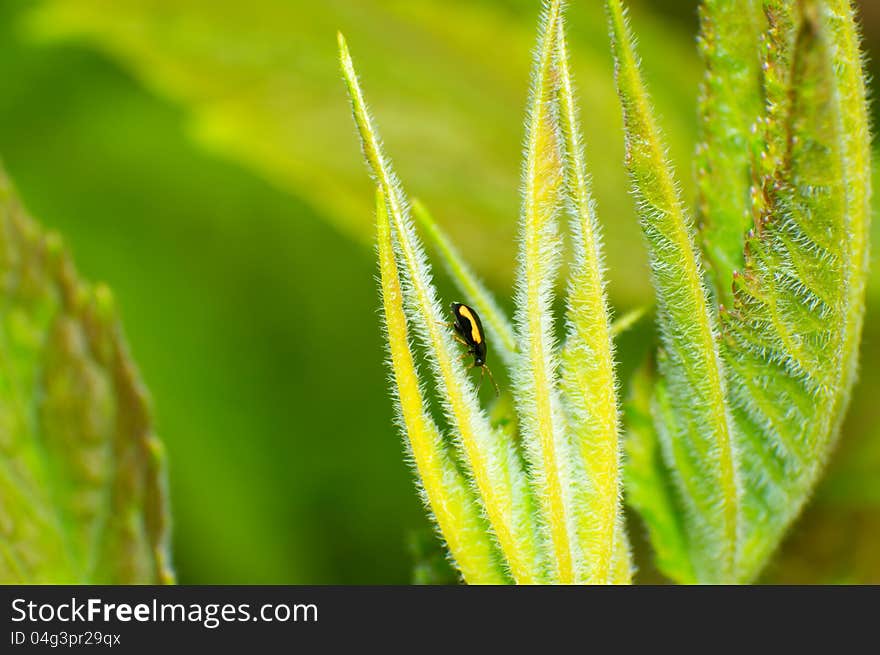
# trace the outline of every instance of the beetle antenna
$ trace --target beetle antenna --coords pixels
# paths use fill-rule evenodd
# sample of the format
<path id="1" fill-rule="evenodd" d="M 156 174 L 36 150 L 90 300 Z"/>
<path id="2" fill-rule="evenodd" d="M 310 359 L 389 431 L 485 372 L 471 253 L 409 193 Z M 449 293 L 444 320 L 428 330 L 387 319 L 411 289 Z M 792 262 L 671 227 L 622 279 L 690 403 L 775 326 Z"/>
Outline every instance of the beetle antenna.
<path id="1" fill-rule="evenodd" d="M 500 390 L 497 384 L 494 379 L 494 377 L 490 369 L 484 364 L 481 368 L 481 385 L 483 376 L 482 372 L 483 370 L 487 372 L 496 392 L 496 397 L 500 396 Z"/>

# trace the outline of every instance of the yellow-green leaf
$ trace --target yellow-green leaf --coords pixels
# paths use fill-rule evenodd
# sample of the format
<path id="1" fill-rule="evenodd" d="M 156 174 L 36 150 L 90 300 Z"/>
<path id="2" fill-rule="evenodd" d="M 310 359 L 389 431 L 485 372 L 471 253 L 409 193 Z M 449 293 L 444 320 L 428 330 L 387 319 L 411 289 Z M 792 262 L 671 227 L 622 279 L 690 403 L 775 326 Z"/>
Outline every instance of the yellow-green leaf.
<path id="1" fill-rule="evenodd" d="M 565 178 L 574 256 L 568 286 L 567 309 L 567 336 L 562 357 L 562 385 L 574 450 L 578 452 L 585 476 L 577 511 L 577 522 L 582 555 L 587 569 L 584 579 L 591 584 L 630 580 L 629 546 L 624 529 L 621 505 L 621 464 L 619 438 L 619 413 L 614 362 L 613 333 L 605 291 L 601 235 L 590 181 L 587 170 L 564 29 L 561 23 L 558 27 L 557 49 L 559 121 L 565 155 Z"/>
<path id="2" fill-rule="evenodd" d="M 658 320 L 664 349 L 659 361 L 675 424 L 659 432 L 665 455 L 681 498 L 690 554 L 699 580 L 707 582 L 734 582 L 739 513 L 739 496 L 733 428 L 728 405 L 724 371 L 717 344 L 716 316 L 702 279 L 701 255 L 695 247 L 692 223 L 684 208 L 642 77 L 627 19 L 620 0 L 607 1 L 619 94 L 623 108 L 627 151 L 626 161 L 649 252 L 653 282 L 657 296 Z"/>
<path id="3" fill-rule="evenodd" d="M 383 193 L 379 190 L 377 194 L 377 226 L 381 284 L 390 367 L 394 376 L 397 411 L 418 476 L 423 496 L 454 561 L 465 581 L 471 584 L 501 584 L 506 580 L 499 570 L 494 548 L 489 538 L 476 498 L 450 458 L 439 432 L 424 401 L 414 360 L 411 354 L 400 280 L 394 254 L 388 212 Z"/>

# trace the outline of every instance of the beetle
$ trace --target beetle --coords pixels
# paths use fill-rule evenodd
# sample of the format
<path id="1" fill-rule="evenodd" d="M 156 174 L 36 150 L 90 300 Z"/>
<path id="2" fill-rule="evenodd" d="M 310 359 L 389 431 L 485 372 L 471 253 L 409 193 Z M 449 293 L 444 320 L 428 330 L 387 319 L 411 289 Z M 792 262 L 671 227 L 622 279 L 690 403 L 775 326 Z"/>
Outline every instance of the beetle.
<path id="1" fill-rule="evenodd" d="M 468 348 L 467 352 L 463 354 L 462 358 L 472 355 L 474 359 L 471 368 L 480 368 L 481 372 L 480 379 L 482 385 L 483 373 L 488 372 L 491 381 L 496 391 L 496 395 L 500 395 L 499 389 L 489 368 L 486 364 L 487 347 L 485 335 L 479 315 L 473 308 L 465 304 L 457 302 L 451 302 L 450 308 L 454 318 L 452 326 L 456 334 L 456 339 Z"/>

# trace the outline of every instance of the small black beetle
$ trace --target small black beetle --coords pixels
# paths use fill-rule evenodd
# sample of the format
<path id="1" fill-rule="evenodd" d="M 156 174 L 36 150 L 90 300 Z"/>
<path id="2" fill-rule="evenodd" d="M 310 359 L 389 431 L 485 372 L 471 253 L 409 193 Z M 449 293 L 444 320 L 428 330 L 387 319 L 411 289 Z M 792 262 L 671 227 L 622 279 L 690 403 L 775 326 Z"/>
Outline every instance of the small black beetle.
<path id="1" fill-rule="evenodd" d="M 474 357 L 472 368 L 481 368 L 480 384 L 482 384 L 483 372 L 488 372 L 491 381 L 496 391 L 496 396 L 500 393 L 491 371 L 486 364 L 487 346 L 481 321 L 476 311 L 471 307 L 462 303 L 452 302 L 450 307 L 455 320 L 452 325 L 457 335 L 457 340 L 467 346 L 468 350 L 462 357 L 470 355 Z"/>

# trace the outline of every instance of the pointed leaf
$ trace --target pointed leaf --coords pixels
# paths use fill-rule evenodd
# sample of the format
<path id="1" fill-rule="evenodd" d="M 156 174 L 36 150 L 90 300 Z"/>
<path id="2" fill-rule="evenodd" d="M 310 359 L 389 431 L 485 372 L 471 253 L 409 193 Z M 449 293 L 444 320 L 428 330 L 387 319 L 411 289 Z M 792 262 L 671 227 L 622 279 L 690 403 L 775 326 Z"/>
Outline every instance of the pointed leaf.
<path id="1" fill-rule="evenodd" d="M 515 318 L 518 340 L 522 348 L 513 376 L 523 438 L 543 518 L 542 524 L 554 567 L 553 578 L 560 583 L 572 583 L 577 579 L 579 556 L 572 494 L 574 481 L 564 416 L 558 389 L 558 363 L 555 353 L 556 343 L 551 305 L 561 246 L 556 217 L 561 204 L 563 179 L 561 138 L 556 105 L 560 72 L 556 66 L 560 2 L 545 3 L 533 73 L 527 123 L 519 265 L 517 280 Z"/>
<path id="2" fill-rule="evenodd" d="M 409 451 L 420 481 L 422 494 L 454 561 L 466 582 L 473 584 L 502 584 L 505 578 L 498 569 L 493 545 L 490 540 L 475 496 L 449 457 L 438 429 L 431 417 L 422 395 L 417 371 L 411 353 L 399 276 L 395 259 L 386 203 L 381 190 L 377 194 L 377 223 L 381 286 L 390 366 L 395 381 L 397 417 L 406 437 Z"/>
<path id="3" fill-rule="evenodd" d="M 580 545 L 588 570 L 585 580 L 591 583 L 609 583 L 617 574 L 629 579 L 628 545 L 622 521 L 619 431 L 619 417 L 613 354 L 612 330 L 605 292 L 601 238 L 590 181 L 587 172 L 563 25 L 560 20 L 557 42 L 557 63 L 560 81 L 558 95 L 561 134 L 566 157 L 565 163 L 566 191 L 571 218 L 572 244 L 574 256 L 568 287 L 567 310 L 567 335 L 562 361 L 562 383 L 574 448 L 578 452 L 585 476 L 577 510 Z M 622 551 L 625 561 L 614 563 Z"/>
<path id="4" fill-rule="evenodd" d="M 623 108 L 626 139 L 626 159 L 642 226 L 648 245 L 652 276 L 658 303 L 658 319 L 665 351 L 659 365 L 668 390 L 671 410 L 676 418 L 676 425 L 660 431 L 667 465 L 674 471 L 676 486 L 684 501 L 690 553 L 699 579 L 706 582 L 733 581 L 738 517 L 738 494 L 733 431 L 726 398 L 724 374 L 716 340 L 715 317 L 703 284 L 700 258 L 695 247 L 691 223 L 683 207 L 673 172 L 667 160 L 661 137 L 640 72 L 629 26 L 620 0 L 607 0 L 619 95 Z"/>

